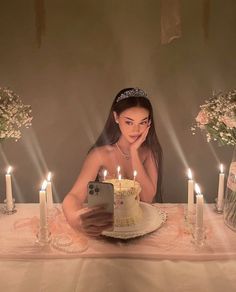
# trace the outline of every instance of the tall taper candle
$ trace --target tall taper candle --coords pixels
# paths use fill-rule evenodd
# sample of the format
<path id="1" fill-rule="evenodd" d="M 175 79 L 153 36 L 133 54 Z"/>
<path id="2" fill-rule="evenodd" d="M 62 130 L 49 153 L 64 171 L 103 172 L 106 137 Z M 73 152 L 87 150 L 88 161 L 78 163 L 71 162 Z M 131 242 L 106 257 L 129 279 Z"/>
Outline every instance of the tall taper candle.
<path id="1" fill-rule="evenodd" d="M 41 189 L 39 193 L 40 216 L 40 228 L 45 228 L 47 224 L 47 214 L 46 197 L 46 192 L 45 190 L 47 186 L 47 181 L 45 180 L 42 185 Z"/>
<path id="2" fill-rule="evenodd" d="M 221 163 L 220 168 L 219 178 L 218 189 L 218 193 L 217 204 L 217 208 L 219 211 L 223 210 L 223 206 L 224 190 L 224 182 L 225 174 L 223 172 L 223 166 Z"/>
<path id="3" fill-rule="evenodd" d="M 194 182 L 192 178 L 192 173 L 190 169 L 188 169 L 188 212 L 192 212 L 193 211 L 194 203 Z"/>
<path id="4" fill-rule="evenodd" d="M 53 207 L 53 198 L 52 189 L 51 176 L 51 172 L 49 172 L 47 178 L 46 196 L 47 198 L 47 207 L 50 209 L 54 208 Z"/>
<path id="5" fill-rule="evenodd" d="M 6 204 L 7 210 L 11 210 L 13 207 L 12 189 L 11 176 L 11 172 L 12 168 L 13 167 L 9 166 L 7 172 L 5 176 L 6 182 Z"/>
<path id="6" fill-rule="evenodd" d="M 196 193 L 197 191 L 196 200 L 196 227 L 200 229 L 201 228 L 203 228 L 203 210 L 204 204 L 203 195 L 202 195 L 199 187 L 196 183 Z"/>

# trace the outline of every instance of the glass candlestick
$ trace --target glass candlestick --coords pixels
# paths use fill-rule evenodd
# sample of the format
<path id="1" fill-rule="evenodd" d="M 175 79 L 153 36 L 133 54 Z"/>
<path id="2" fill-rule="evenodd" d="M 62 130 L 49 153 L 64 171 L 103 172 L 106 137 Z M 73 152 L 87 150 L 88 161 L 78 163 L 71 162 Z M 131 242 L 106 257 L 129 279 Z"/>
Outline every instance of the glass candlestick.
<path id="1" fill-rule="evenodd" d="M 195 226 L 195 228 L 194 228 L 192 236 L 193 236 L 193 243 L 194 243 L 196 247 L 200 248 L 204 246 L 205 246 L 206 240 L 206 229 L 203 227 L 199 227 Z"/>
<path id="2" fill-rule="evenodd" d="M 196 214 L 195 209 L 191 210 L 192 211 L 188 210 L 187 204 L 184 209 L 184 222 L 185 232 L 189 234 L 192 234 L 193 232 L 193 230 L 195 222 L 195 216 Z"/>
<path id="3" fill-rule="evenodd" d="M 219 206 L 218 202 L 218 198 L 216 198 L 215 201 L 215 212 L 219 214 L 223 214 L 224 200 L 220 206 Z"/>
<path id="4" fill-rule="evenodd" d="M 4 201 L 4 205 L 2 209 L 2 213 L 7 215 L 11 215 L 17 212 L 17 210 L 15 206 L 15 200 L 16 199 L 12 198 L 12 201 L 10 205 L 6 198 Z"/>
<path id="5" fill-rule="evenodd" d="M 51 239 L 51 234 L 49 230 L 48 231 L 48 227 L 47 225 L 43 227 L 39 227 L 39 231 L 36 236 L 37 237 L 36 242 L 38 244 L 42 246 L 48 245 L 50 243 Z"/>

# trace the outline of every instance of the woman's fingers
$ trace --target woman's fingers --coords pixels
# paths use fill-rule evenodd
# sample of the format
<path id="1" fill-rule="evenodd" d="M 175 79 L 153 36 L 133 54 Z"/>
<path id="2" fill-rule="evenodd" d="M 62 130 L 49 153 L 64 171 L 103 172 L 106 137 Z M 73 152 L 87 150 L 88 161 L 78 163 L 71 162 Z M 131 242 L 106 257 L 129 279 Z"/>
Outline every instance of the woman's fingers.
<path id="1" fill-rule="evenodd" d="M 91 218 L 92 219 L 104 219 L 102 218 L 106 219 L 113 218 L 113 213 L 109 213 L 104 211 L 105 210 L 99 210 L 101 211 L 91 212 L 90 212 L 80 215 L 80 217 L 82 220 L 86 220 Z"/>
<path id="2" fill-rule="evenodd" d="M 78 215 L 79 215 L 80 225 L 80 230 L 90 236 L 99 236 L 102 232 L 105 229 L 109 228 L 113 226 L 113 213 L 108 213 L 110 212 L 105 211 L 104 206 L 95 206 L 97 207 L 88 208 L 88 207 L 81 209 Z"/>
<path id="3" fill-rule="evenodd" d="M 106 212 L 105 209 L 105 205 L 98 205 L 100 206 L 92 207 L 86 207 L 78 211 L 80 212 L 77 214 L 81 217 L 85 217 L 90 216 L 94 214 L 98 214 L 102 212 Z"/>
<path id="4" fill-rule="evenodd" d="M 150 126 L 148 127 L 147 127 L 138 140 L 135 141 L 139 144 L 139 147 L 146 139 Z"/>
<path id="5" fill-rule="evenodd" d="M 92 236 L 100 236 L 103 230 L 107 229 L 112 227 L 114 225 L 111 223 L 107 224 L 103 225 L 105 226 L 97 226 L 91 225 L 84 229 L 84 231 L 87 235 Z"/>
<path id="6" fill-rule="evenodd" d="M 86 220 L 82 221 L 83 226 L 95 225 L 96 226 L 102 226 L 108 223 L 112 223 L 113 222 L 113 218 L 109 216 L 104 215 L 104 216 L 97 218 L 98 217 L 94 218 L 93 217 L 91 218 L 87 218 Z"/>

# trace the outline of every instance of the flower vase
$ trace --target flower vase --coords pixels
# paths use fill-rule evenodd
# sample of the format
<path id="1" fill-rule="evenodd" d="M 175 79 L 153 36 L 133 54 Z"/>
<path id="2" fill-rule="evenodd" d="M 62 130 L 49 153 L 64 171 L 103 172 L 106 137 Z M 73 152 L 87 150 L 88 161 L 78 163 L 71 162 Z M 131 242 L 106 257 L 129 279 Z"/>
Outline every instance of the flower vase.
<path id="1" fill-rule="evenodd" d="M 234 147 L 233 157 L 232 158 L 232 162 L 231 162 L 228 176 L 227 183 L 225 198 L 224 207 L 224 221 L 227 226 L 234 231 L 236 231 L 236 147 Z"/>

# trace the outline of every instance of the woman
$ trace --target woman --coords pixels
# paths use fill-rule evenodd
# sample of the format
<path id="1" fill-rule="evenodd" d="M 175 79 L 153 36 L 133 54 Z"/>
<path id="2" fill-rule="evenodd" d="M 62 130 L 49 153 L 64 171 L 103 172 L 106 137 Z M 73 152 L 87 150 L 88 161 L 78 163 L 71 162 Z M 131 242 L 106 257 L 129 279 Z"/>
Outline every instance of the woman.
<path id="1" fill-rule="evenodd" d="M 86 199 L 88 182 L 102 177 L 102 172 L 105 168 L 108 172 L 107 178 L 112 178 L 116 177 L 117 169 L 118 164 L 121 168 L 122 178 L 133 179 L 133 170 L 137 171 L 137 180 L 140 184 L 142 189 L 140 196 L 141 201 L 151 203 L 156 195 L 160 195 L 161 185 L 162 150 L 155 131 L 152 106 L 146 94 L 142 89 L 136 88 L 127 88 L 120 91 L 114 99 L 109 115 L 104 128 L 101 134 L 95 144 L 90 150 L 85 160 L 80 173 L 74 185 L 63 201 L 63 210 L 68 222 L 73 228 L 81 230 L 89 235 L 94 236 L 100 235 L 103 230 L 112 226 L 113 219 L 113 215 L 104 211 L 103 207 L 87 208 L 83 208 L 83 204 Z"/>

